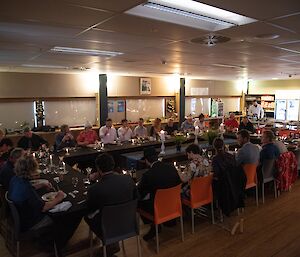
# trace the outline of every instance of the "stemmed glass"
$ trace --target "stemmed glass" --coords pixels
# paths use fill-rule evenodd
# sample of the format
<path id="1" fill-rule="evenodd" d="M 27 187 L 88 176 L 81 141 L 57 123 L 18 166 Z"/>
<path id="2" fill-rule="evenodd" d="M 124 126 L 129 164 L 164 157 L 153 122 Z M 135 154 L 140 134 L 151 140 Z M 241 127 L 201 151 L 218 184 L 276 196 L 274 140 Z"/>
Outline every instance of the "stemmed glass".
<path id="1" fill-rule="evenodd" d="M 205 148 L 202 149 L 203 155 L 204 156 L 206 156 L 207 149 Z"/>
<path id="2" fill-rule="evenodd" d="M 210 160 L 213 154 L 212 151 L 208 151 L 208 154 L 207 155 L 209 159 Z"/>

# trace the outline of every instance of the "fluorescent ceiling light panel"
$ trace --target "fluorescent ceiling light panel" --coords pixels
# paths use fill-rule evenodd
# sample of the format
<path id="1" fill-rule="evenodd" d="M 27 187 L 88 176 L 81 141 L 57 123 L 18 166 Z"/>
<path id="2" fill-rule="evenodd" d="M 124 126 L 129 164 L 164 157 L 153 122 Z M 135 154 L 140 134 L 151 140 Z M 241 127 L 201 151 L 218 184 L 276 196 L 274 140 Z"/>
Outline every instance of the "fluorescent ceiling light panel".
<path id="1" fill-rule="evenodd" d="M 54 65 L 50 65 L 34 64 L 23 64 L 20 66 L 24 67 L 33 68 L 45 68 L 60 69 L 69 69 L 69 67 L 65 66 Z"/>
<path id="2" fill-rule="evenodd" d="M 124 54 L 120 52 L 106 51 L 90 49 L 73 48 L 67 47 L 61 47 L 57 46 L 49 50 L 52 52 L 68 54 L 80 55 L 95 56 L 113 57 Z"/>
<path id="3" fill-rule="evenodd" d="M 172 23 L 195 28 L 211 31 L 216 31 L 232 27 L 251 23 L 257 20 L 234 13 L 218 8 L 201 3 L 191 0 L 150 0 L 150 1 L 135 7 L 125 13 L 143 17 Z"/>

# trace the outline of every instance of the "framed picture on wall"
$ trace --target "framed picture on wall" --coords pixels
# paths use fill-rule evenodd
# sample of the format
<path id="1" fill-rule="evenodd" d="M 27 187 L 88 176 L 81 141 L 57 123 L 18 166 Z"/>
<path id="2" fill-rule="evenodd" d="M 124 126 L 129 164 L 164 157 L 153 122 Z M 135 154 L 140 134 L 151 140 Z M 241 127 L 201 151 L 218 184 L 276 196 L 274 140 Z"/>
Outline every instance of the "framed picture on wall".
<path id="1" fill-rule="evenodd" d="M 151 94 L 151 79 L 149 78 L 141 78 L 140 81 L 140 95 L 147 95 Z"/>

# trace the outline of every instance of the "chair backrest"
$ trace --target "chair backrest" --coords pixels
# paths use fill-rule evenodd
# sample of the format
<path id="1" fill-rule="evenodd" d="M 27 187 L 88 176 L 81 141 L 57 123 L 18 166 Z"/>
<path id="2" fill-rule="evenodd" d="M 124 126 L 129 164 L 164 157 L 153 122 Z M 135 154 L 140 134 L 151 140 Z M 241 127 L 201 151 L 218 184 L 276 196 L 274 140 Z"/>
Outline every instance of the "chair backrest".
<path id="1" fill-rule="evenodd" d="M 6 192 L 5 195 L 6 203 L 7 201 L 11 214 L 13 220 L 14 234 L 16 240 L 19 240 L 20 234 L 20 218 L 19 213 L 15 205 L 12 201 L 8 199 L 8 192 Z"/>
<path id="2" fill-rule="evenodd" d="M 199 206 L 207 204 L 211 202 L 212 202 L 213 198 L 212 187 L 212 183 L 213 175 L 208 175 L 210 176 L 200 177 L 196 177 L 192 180 L 190 188 L 190 196 L 191 206 L 192 208 L 196 208 Z"/>
<path id="3" fill-rule="evenodd" d="M 265 179 L 274 178 L 275 172 L 275 159 L 267 159 L 263 161 L 262 170 L 263 179 Z"/>
<path id="4" fill-rule="evenodd" d="M 257 181 L 256 180 L 256 176 L 257 164 L 244 164 L 243 167 L 245 174 L 247 178 L 246 188 L 248 188 L 249 185 L 256 185 Z"/>
<path id="5" fill-rule="evenodd" d="M 160 189 L 156 191 L 154 203 L 154 223 L 156 224 L 160 224 L 167 221 L 174 219 L 182 215 L 181 196 L 180 197 L 181 189 L 181 184 L 177 185 L 177 186 L 165 189 Z"/>
<path id="6" fill-rule="evenodd" d="M 137 215 L 137 200 L 133 200 L 128 202 L 115 205 L 104 206 L 101 213 L 101 224 L 102 240 L 105 245 L 111 244 L 137 235 L 139 234 L 139 229 Z"/>

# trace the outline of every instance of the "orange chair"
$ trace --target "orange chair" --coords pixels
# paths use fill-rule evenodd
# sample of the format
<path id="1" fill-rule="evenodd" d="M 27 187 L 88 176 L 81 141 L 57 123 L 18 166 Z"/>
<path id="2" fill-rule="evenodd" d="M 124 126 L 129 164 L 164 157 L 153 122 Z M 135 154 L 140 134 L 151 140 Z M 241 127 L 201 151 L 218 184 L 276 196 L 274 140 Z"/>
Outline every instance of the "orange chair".
<path id="1" fill-rule="evenodd" d="M 194 209 L 199 208 L 202 206 L 210 203 L 211 205 L 212 218 L 212 222 L 214 225 L 214 219 L 213 200 L 212 183 L 213 175 L 208 175 L 210 176 L 201 177 L 197 177 L 192 180 L 190 187 L 190 199 L 182 198 L 182 203 L 187 206 L 191 208 L 192 222 L 192 233 L 194 233 Z"/>
<path id="2" fill-rule="evenodd" d="M 174 219 L 180 217 L 181 227 L 181 231 L 182 241 L 184 241 L 183 220 L 182 215 L 181 196 L 180 198 L 181 188 L 181 184 L 174 187 L 165 189 L 160 189 L 156 191 L 154 202 L 154 216 L 151 214 L 140 209 L 138 210 L 141 216 L 143 216 L 150 220 L 154 222 L 156 231 L 156 241 L 157 253 L 159 253 L 159 246 L 158 229 L 158 225 L 163 223 Z"/>
<path id="3" fill-rule="evenodd" d="M 245 174 L 247 178 L 246 188 L 245 188 L 246 190 L 251 188 L 255 187 L 256 191 L 256 204 L 258 207 L 258 189 L 257 178 L 257 174 L 256 170 L 257 168 L 257 164 L 244 164 L 243 167 Z"/>

